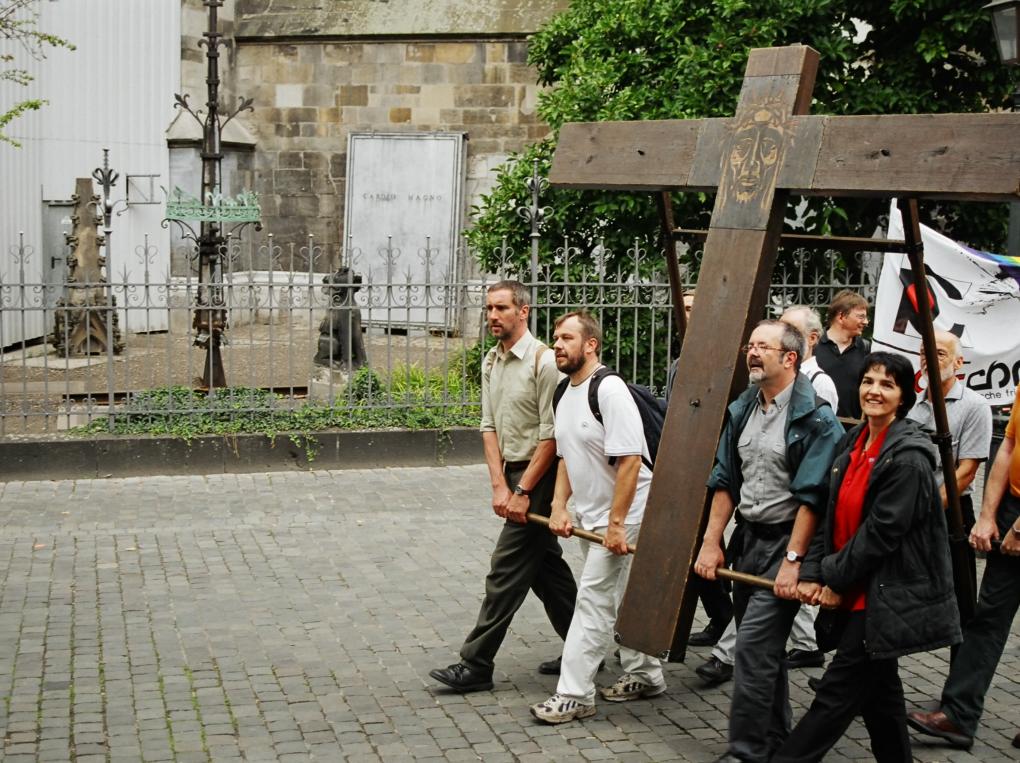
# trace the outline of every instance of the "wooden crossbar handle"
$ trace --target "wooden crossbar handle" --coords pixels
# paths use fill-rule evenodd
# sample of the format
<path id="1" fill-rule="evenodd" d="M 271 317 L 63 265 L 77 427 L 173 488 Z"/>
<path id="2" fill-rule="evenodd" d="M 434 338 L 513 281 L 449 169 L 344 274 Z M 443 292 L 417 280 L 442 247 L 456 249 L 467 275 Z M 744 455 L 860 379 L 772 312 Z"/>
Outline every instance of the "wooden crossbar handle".
<path id="1" fill-rule="evenodd" d="M 572 532 L 573 536 L 586 540 L 600 544 L 604 544 L 604 537 L 598 534 L 575 527 Z M 527 517 L 528 521 L 548 527 L 549 523 L 549 518 L 544 516 L 528 512 Z M 628 553 L 632 554 L 637 552 L 637 546 L 628 546 Z"/>
<path id="2" fill-rule="evenodd" d="M 774 588 L 774 580 L 720 567 L 715 571 L 718 577 L 732 581 L 771 590 Z M 572 532 L 573 536 L 600 544 L 604 543 L 604 537 L 598 534 L 575 527 Z M 529 512 L 527 516 L 528 521 L 548 527 L 550 518 Z M 628 546 L 628 553 L 636 553 L 637 546 Z"/>
<path id="3" fill-rule="evenodd" d="M 715 568 L 717 577 L 729 580 L 733 582 L 741 583 L 770 590 L 774 590 L 774 581 L 770 579 L 750 574 L 732 570 L 724 567 Z"/>

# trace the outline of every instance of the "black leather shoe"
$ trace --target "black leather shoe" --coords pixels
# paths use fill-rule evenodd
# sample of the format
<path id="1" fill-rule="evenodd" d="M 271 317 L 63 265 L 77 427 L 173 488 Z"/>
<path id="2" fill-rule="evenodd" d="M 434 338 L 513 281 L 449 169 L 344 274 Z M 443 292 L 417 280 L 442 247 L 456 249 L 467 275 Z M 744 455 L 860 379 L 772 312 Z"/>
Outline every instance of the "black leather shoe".
<path id="1" fill-rule="evenodd" d="M 813 692 L 817 693 L 820 686 L 822 680 L 820 676 L 810 676 L 807 682 L 808 686 Z"/>
<path id="2" fill-rule="evenodd" d="M 538 667 L 538 673 L 545 675 L 559 675 L 561 671 L 562 656 L 558 658 L 541 663 Z M 605 668 L 605 662 L 604 660 L 600 662 L 597 670 L 600 672 Z"/>
<path id="3" fill-rule="evenodd" d="M 558 657 L 554 659 L 540 663 L 538 667 L 538 673 L 545 675 L 559 675 L 561 671 L 561 667 L 562 657 Z"/>
<path id="4" fill-rule="evenodd" d="M 708 625 L 701 631 L 697 633 L 691 634 L 688 640 L 688 646 L 697 647 L 715 646 L 728 626 L 728 622 L 720 624 L 714 621 L 710 621 Z"/>
<path id="5" fill-rule="evenodd" d="M 814 668 L 823 667 L 825 660 L 824 653 L 819 650 L 811 650 L 791 649 L 786 656 L 786 664 L 788 668 Z"/>
<path id="6" fill-rule="evenodd" d="M 704 681 L 705 685 L 710 687 L 721 684 L 733 678 L 733 666 L 724 663 L 715 656 L 711 656 L 707 661 L 695 669 L 695 673 Z"/>
<path id="7" fill-rule="evenodd" d="M 432 678 L 450 688 L 462 693 L 489 690 L 493 688 L 493 683 L 491 674 L 486 675 L 467 666 L 462 663 L 456 663 L 445 668 L 432 670 L 429 674 Z"/>
<path id="8" fill-rule="evenodd" d="M 1017 733 L 1019 734 L 1015 735 L 1011 743 L 1014 748 L 1020 748 L 1020 733 Z"/>

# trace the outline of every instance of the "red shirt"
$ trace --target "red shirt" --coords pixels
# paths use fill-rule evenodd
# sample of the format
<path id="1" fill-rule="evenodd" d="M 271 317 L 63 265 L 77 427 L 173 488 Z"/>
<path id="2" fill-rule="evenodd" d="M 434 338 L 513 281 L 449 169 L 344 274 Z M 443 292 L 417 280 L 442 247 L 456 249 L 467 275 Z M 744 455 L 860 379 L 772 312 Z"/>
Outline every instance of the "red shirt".
<path id="1" fill-rule="evenodd" d="M 882 431 L 870 447 L 865 450 L 865 445 L 870 429 L 866 425 L 854 446 L 838 495 L 835 510 L 833 533 L 834 548 L 839 551 L 850 541 L 861 525 L 863 515 L 865 494 L 872 469 L 888 431 L 888 427 Z M 849 588 L 843 595 L 841 608 L 856 611 L 866 609 L 866 583 Z"/>

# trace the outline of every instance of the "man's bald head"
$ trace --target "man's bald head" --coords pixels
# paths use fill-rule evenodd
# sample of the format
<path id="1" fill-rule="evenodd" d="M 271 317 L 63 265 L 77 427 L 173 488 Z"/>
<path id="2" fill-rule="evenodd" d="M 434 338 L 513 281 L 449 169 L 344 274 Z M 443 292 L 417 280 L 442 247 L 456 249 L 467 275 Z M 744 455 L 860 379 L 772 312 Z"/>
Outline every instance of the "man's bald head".
<path id="1" fill-rule="evenodd" d="M 935 346 L 939 370 L 939 377 L 944 387 L 944 392 L 947 393 L 956 380 L 956 376 L 964 364 L 962 353 L 962 346 L 957 336 L 949 332 L 938 330 L 934 332 Z M 922 373 L 927 373 L 927 364 L 923 347 L 920 356 L 920 364 Z"/>
<path id="2" fill-rule="evenodd" d="M 953 358 L 962 358 L 962 346 L 958 337 L 954 334 L 950 332 L 941 330 L 934 330 L 934 337 L 937 347 L 951 351 Z"/>

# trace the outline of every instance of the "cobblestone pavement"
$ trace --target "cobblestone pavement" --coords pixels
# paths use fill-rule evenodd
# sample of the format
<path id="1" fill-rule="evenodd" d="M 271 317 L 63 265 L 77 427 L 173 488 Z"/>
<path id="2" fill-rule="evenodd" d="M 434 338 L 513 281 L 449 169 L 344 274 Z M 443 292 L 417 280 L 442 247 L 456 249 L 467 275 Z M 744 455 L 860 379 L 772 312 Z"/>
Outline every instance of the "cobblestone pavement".
<path id="1" fill-rule="evenodd" d="M 497 522 L 488 512 L 485 468 L 459 467 L 0 484 L 0 721 L 4 761 L 439 760 L 712 760 L 723 751 L 730 686 L 704 690 L 692 671 L 703 655 L 669 667 L 666 696 L 619 705 L 601 704 L 595 718 L 556 727 L 535 724 L 527 707 L 555 690 L 555 678 L 537 675 L 536 664 L 559 653 L 557 641 L 537 602 L 528 599 L 499 657 L 495 690 L 463 696 L 435 689 L 427 671 L 450 663 L 475 616 Z M 992 691 L 978 743 L 970 754 L 917 742 L 914 753 L 923 761 L 1015 759 L 1009 743 L 1018 726 L 1018 646 L 1015 629 Z M 938 694 L 948 657 L 944 651 L 901 661 L 910 705 Z M 830 760 L 869 759 L 865 729 L 855 724 Z M 811 671 L 792 671 L 792 693 L 798 716 L 810 698 L 806 683 Z M 570 541 L 567 555 L 576 569 L 580 557 Z"/>

